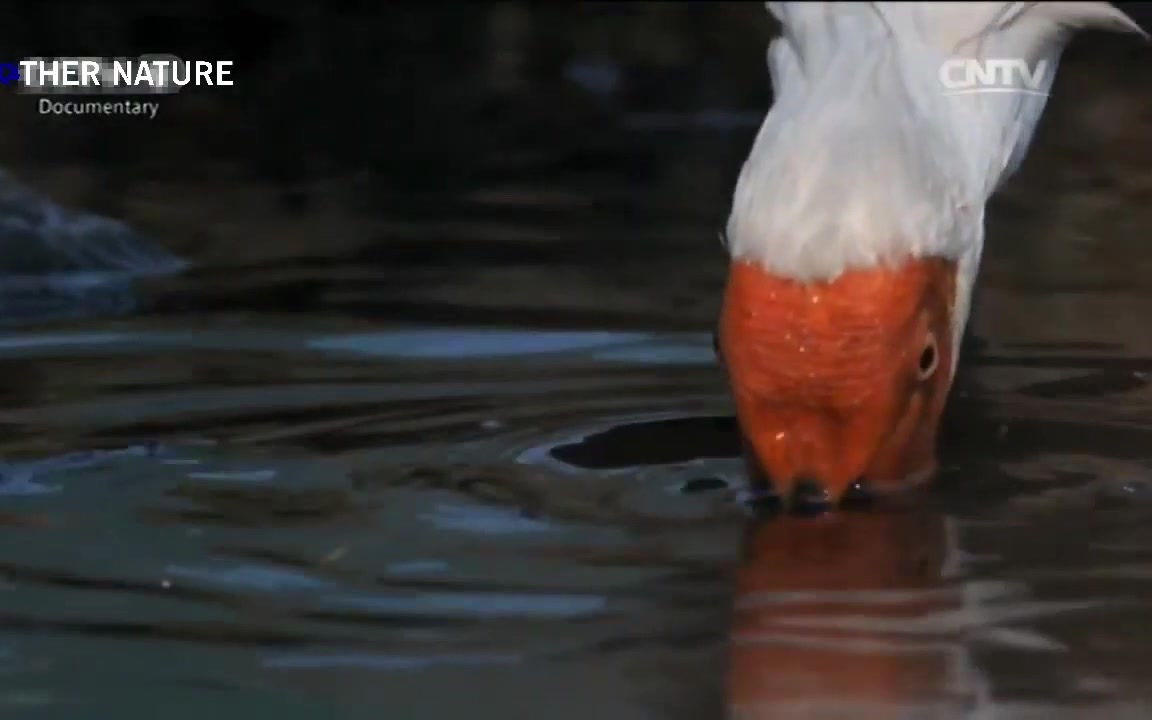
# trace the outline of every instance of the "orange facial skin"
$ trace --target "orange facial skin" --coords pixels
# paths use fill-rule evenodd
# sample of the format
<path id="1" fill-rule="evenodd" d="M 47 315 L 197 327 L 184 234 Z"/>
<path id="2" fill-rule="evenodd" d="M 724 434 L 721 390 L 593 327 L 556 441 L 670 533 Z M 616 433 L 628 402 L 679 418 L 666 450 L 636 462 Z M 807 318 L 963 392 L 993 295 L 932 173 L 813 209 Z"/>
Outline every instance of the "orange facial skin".
<path id="1" fill-rule="evenodd" d="M 919 635 L 884 627 L 885 622 L 913 624 L 932 614 L 954 612 L 961 606 L 957 594 L 949 593 L 942 572 L 946 559 L 946 532 L 943 516 L 922 508 L 893 512 L 837 513 L 806 519 L 784 517 L 754 525 L 737 578 L 727 685 L 729 717 L 749 720 L 824 717 L 879 718 L 921 715 L 897 709 L 938 702 L 960 689 L 951 687 L 955 680 L 955 650 L 963 641 L 949 633 Z M 844 619 L 862 621 L 844 626 Z"/>
<path id="2" fill-rule="evenodd" d="M 848 271 L 831 281 L 806 283 L 774 275 L 747 261 L 732 262 L 719 327 L 719 348 L 727 371 L 750 466 L 769 480 L 782 497 L 789 498 L 800 481 L 820 486 L 833 503 L 859 481 L 875 492 L 890 492 L 924 481 L 935 471 L 935 443 L 938 424 L 949 392 L 953 370 L 953 318 L 956 289 L 956 262 L 937 258 L 917 258 L 898 265 Z"/>

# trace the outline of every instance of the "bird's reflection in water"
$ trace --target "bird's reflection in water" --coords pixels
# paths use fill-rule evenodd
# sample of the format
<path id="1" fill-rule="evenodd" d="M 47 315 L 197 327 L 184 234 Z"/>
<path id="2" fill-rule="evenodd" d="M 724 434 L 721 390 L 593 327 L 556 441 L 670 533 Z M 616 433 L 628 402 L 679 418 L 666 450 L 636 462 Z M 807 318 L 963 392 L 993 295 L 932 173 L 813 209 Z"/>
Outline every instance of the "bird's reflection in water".
<path id="1" fill-rule="evenodd" d="M 926 507 L 906 507 L 859 513 L 839 513 L 817 518 L 782 518 L 759 521 L 751 527 L 743 561 L 738 574 L 731 640 L 728 698 L 731 717 L 749 720 L 795 718 L 887 718 L 913 716 L 950 717 L 949 708 L 958 711 L 979 701 L 980 691 L 962 638 L 940 626 L 934 631 L 932 619 L 962 608 L 964 593 L 948 581 L 960 554 L 948 519 Z"/>

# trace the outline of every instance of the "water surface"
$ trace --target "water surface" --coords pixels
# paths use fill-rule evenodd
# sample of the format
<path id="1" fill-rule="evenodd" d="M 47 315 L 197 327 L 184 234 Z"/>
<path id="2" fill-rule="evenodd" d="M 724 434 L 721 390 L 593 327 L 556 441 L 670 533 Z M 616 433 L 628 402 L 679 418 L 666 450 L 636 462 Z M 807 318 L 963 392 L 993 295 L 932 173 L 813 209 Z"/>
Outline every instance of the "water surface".
<path id="1" fill-rule="evenodd" d="M 814 519 L 755 518 L 745 508 L 732 412 L 710 338 L 725 263 L 712 220 L 650 200 L 635 187 L 599 189 L 586 181 L 484 188 L 388 223 L 383 237 L 325 238 L 307 258 L 193 265 L 175 277 L 166 257 L 152 272 L 127 274 L 134 262 L 57 261 L 61 251 L 34 238 L 4 306 L 8 327 L 0 341 L 0 712 L 31 718 L 195 718 L 522 718 L 1001 718 L 1152 717 L 1152 645 L 1145 636 L 1152 569 L 1152 433 L 1145 286 L 1116 263 L 1085 277 L 1079 256 L 1042 233 L 993 241 L 961 379 L 948 412 L 942 476 L 932 491 L 903 507 Z M 114 288 L 115 302 L 102 304 L 75 287 Z M 1119 243 L 1116 253 L 1138 257 L 1144 245 Z"/>

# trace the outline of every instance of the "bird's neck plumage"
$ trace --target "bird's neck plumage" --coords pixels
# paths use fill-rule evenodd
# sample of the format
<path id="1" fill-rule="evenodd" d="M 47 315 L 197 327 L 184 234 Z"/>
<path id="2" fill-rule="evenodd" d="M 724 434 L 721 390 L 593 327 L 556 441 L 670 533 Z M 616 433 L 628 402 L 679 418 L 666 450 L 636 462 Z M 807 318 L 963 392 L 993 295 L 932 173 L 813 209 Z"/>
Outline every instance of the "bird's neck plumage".
<path id="1" fill-rule="evenodd" d="M 803 281 L 831 279 L 850 269 L 871 267 L 912 257 L 945 257 L 974 267 L 982 246 L 984 205 L 994 190 L 1020 163 L 1042 111 L 1069 28 L 1096 24 L 1135 28 L 1126 17 L 1107 2 L 1023 3 L 992 2 L 834 3 L 768 3 L 784 30 L 769 46 L 769 66 L 776 97 L 738 181 L 726 235 L 733 258 L 757 263 L 769 272 Z M 1044 63 L 1039 92 L 950 95 L 939 74 L 943 62 L 953 58 L 1020 58 L 1034 68 Z"/>

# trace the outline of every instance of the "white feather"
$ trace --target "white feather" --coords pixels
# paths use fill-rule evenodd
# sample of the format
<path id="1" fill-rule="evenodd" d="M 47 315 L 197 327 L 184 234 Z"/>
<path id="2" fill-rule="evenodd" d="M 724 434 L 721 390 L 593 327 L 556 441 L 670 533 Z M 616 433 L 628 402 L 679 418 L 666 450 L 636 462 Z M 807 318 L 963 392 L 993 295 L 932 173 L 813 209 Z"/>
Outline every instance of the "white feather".
<path id="1" fill-rule="evenodd" d="M 982 250 L 984 207 L 991 194 L 1019 165 L 1031 140 L 1070 30 L 1090 26 L 1141 32 L 1125 14 L 1107 2 L 767 2 L 767 7 L 783 26 L 783 35 L 770 43 L 768 64 L 776 96 L 738 180 L 727 230 L 732 257 L 757 262 L 771 272 L 804 281 L 834 278 L 847 269 L 874 266 L 913 256 L 937 256 L 959 259 L 957 336 L 966 324 L 969 297 Z M 941 64 L 948 58 L 1022 58 L 1033 68 L 1042 60 L 1049 66 L 1039 93 L 948 95 L 940 79 Z"/>

